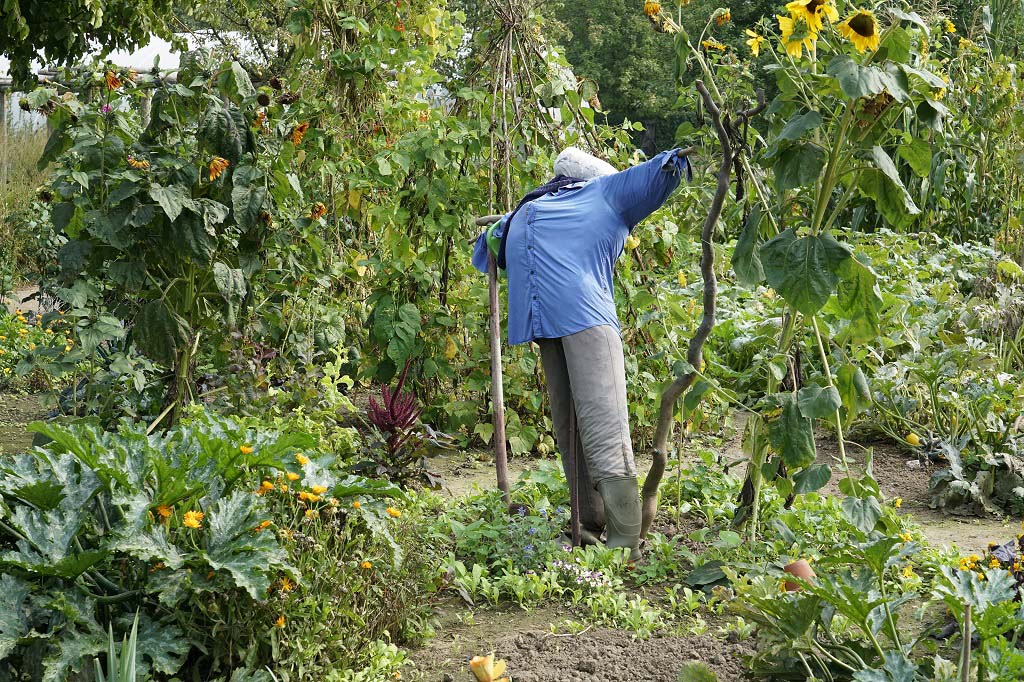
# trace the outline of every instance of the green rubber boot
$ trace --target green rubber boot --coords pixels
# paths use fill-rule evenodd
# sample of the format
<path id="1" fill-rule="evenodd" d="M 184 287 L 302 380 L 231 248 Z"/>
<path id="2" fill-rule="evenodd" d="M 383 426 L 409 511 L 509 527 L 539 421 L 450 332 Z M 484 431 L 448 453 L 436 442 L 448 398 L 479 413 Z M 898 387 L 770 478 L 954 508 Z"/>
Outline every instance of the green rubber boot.
<path id="1" fill-rule="evenodd" d="M 607 546 L 611 548 L 626 547 L 630 548 L 630 561 L 640 560 L 639 544 L 642 516 L 637 477 L 624 477 L 604 480 L 597 486 L 603 500 L 607 524 Z"/>

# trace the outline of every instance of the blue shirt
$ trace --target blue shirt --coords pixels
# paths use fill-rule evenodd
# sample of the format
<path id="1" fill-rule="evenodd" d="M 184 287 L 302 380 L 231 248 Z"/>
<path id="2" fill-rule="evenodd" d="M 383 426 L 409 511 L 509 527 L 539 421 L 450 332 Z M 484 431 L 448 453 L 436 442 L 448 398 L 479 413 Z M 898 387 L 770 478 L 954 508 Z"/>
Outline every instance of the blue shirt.
<path id="1" fill-rule="evenodd" d="M 508 295 L 508 344 L 514 345 L 545 338 L 559 338 L 601 325 L 619 326 L 614 300 L 613 265 L 623 251 L 625 240 L 635 226 L 663 204 L 679 184 L 682 170 L 692 180 L 692 171 L 687 161 L 671 150 L 623 171 L 566 187 L 528 203 L 515 215 L 506 244 Z M 476 243 L 472 264 L 482 272 L 487 272 L 487 241 L 481 236 Z M 494 233 L 499 237 L 508 225 L 501 224 Z"/>

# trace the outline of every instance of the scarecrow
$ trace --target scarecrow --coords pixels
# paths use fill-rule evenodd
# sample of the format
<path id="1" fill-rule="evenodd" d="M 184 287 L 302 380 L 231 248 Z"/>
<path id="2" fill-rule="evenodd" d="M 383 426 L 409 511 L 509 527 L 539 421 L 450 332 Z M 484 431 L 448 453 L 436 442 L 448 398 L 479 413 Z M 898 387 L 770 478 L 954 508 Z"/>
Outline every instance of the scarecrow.
<path id="1" fill-rule="evenodd" d="M 573 511 L 578 517 L 583 544 L 598 544 L 604 532 L 608 548 L 629 547 L 632 561 L 640 557 L 641 510 L 636 467 L 629 427 L 623 349 L 613 295 L 613 269 L 634 227 L 666 201 L 679 184 L 683 173 L 692 181 L 692 170 L 681 150 L 667 151 L 623 171 L 572 146 L 555 159 L 554 179 L 528 193 L 516 207 L 477 238 L 473 259 L 476 268 L 487 273 L 489 251 L 507 275 L 509 345 L 535 342 L 540 350 L 562 464 L 571 488 L 578 489 L 578 502 Z"/>

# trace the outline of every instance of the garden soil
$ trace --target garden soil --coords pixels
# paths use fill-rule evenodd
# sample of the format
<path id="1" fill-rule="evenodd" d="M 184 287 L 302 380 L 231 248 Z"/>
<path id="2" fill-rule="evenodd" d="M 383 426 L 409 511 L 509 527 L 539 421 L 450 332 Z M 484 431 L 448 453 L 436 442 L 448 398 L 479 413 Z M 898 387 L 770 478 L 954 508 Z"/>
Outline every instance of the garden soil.
<path id="1" fill-rule="evenodd" d="M 12 393 L 0 393 L 0 451 L 9 453 L 25 451 L 31 446 L 33 435 L 26 430 L 26 426 L 29 422 L 41 419 L 45 416 L 46 411 L 41 405 L 38 396 Z"/>

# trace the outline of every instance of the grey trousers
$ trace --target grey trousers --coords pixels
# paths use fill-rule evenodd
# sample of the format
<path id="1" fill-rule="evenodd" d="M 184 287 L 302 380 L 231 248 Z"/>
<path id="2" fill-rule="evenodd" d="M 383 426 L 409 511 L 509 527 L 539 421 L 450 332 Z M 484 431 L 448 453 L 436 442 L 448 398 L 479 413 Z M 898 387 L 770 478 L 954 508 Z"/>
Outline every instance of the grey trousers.
<path id="1" fill-rule="evenodd" d="M 538 339 L 552 412 L 552 417 L 564 470 L 568 472 L 570 411 L 575 403 L 577 418 L 577 451 L 581 455 L 577 468 L 581 523 L 584 528 L 599 533 L 605 526 L 604 507 L 596 485 L 607 479 L 636 477 L 637 473 L 629 429 L 623 348 L 618 332 L 611 326 L 603 325 L 556 339 Z"/>

